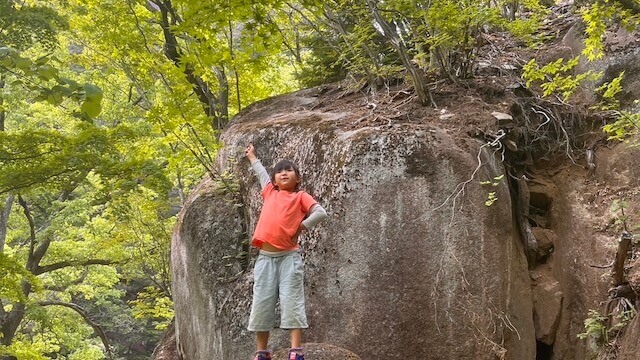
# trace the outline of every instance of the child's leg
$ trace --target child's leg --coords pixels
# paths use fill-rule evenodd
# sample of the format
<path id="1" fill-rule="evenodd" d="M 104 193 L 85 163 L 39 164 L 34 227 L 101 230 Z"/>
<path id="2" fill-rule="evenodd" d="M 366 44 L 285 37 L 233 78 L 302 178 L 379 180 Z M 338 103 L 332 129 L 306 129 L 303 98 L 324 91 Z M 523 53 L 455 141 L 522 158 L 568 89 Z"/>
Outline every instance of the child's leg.
<path id="1" fill-rule="evenodd" d="M 291 348 L 301 348 L 302 346 L 302 329 L 291 329 L 290 332 L 291 344 Z"/>
<path id="2" fill-rule="evenodd" d="M 258 331 L 257 333 L 256 331 L 257 345 L 257 350 L 266 350 L 268 347 L 269 332 L 267 331 Z"/>
<path id="3" fill-rule="evenodd" d="M 289 350 L 287 359 L 291 360 L 292 359 L 301 360 L 299 359 L 304 359 L 304 350 L 302 347 L 302 329 L 291 329 L 290 332 L 291 342 L 291 346 Z"/>
<path id="4" fill-rule="evenodd" d="M 291 344 L 291 348 L 301 348 L 302 340 L 302 329 L 307 328 L 307 323 L 304 293 L 304 278 L 303 261 L 300 253 L 296 252 L 289 255 L 282 263 L 280 269 L 280 284 L 279 288 L 282 319 L 281 322 L 281 328 L 286 329 L 290 329 Z"/>
<path id="5" fill-rule="evenodd" d="M 256 261 L 254 268 L 254 276 L 253 299 L 249 321 L 248 330 L 256 332 L 257 344 L 257 350 L 266 350 L 268 345 L 269 331 L 273 329 L 275 322 L 275 310 L 278 294 L 277 268 L 273 258 L 261 254 Z"/>

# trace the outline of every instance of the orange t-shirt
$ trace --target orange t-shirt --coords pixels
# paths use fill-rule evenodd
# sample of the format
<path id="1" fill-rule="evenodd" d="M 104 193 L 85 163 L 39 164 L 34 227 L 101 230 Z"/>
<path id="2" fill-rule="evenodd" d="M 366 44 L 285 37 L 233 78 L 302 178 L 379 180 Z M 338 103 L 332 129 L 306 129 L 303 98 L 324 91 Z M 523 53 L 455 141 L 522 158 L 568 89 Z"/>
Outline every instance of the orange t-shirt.
<path id="1" fill-rule="evenodd" d="M 317 203 L 312 196 L 303 191 L 292 192 L 276 190 L 273 184 L 269 182 L 262 191 L 264 202 L 258 222 L 255 229 L 252 242 L 252 246 L 260 248 L 264 242 L 284 251 L 300 248 L 297 244 L 293 244 L 292 239 L 301 223 L 313 205 Z"/>

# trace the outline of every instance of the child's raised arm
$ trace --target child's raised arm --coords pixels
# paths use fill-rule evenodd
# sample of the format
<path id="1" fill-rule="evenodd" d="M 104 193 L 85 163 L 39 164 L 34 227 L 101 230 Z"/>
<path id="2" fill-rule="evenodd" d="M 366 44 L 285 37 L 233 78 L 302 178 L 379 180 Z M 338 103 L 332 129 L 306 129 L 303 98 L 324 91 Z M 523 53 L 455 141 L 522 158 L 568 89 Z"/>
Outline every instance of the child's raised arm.
<path id="1" fill-rule="evenodd" d="M 250 143 L 245 150 L 245 155 L 249 160 L 255 173 L 257 174 L 262 189 L 264 189 L 270 181 L 270 177 L 268 173 L 264 167 L 261 162 L 257 157 L 255 153 L 255 149 L 252 143 Z"/>

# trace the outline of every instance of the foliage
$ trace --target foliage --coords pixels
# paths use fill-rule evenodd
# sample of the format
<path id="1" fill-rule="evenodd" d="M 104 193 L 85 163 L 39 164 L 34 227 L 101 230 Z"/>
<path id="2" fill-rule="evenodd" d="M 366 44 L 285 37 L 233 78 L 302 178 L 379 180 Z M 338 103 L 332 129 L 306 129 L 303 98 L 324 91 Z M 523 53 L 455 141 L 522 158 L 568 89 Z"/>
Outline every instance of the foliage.
<path id="1" fill-rule="evenodd" d="M 619 76 L 615 78 L 610 82 L 602 85 L 596 91 L 602 92 L 603 104 L 599 107 L 603 110 L 611 111 L 614 121 L 610 122 L 603 126 L 603 131 L 609 135 L 608 139 L 613 140 L 624 141 L 630 143 L 629 139 L 633 136 L 637 134 L 640 127 L 640 113 L 636 112 L 618 110 L 620 106 L 619 102 L 616 97 L 619 93 L 623 91 L 622 81 L 625 75 L 623 71 Z M 638 146 L 636 141 L 631 145 Z M 640 103 L 638 100 L 635 100 L 636 105 Z"/>
<path id="2" fill-rule="evenodd" d="M 585 41 L 585 47 L 582 53 L 589 61 L 593 61 L 602 58 L 604 51 L 603 40 L 607 27 L 613 23 L 618 23 L 628 30 L 632 30 L 636 28 L 640 25 L 640 14 L 634 14 L 632 10 L 626 8 L 617 1 L 613 0 L 604 0 L 600 1 L 595 1 L 589 6 L 582 10 L 581 14 L 583 20 L 586 25 L 585 33 L 587 37 Z"/>
<path id="3" fill-rule="evenodd" d="M 603 84 L 594 91 L 602 93 L 602 100 L 603 104 L 599 107 L 602 109 L 607 110 L 619 108 L 620 105 L 618 101 L 615 96 L 622 92 L 622 88 L 621 84 L 625 74 L 623 70 L 618 76 L 611 81 Z"/>
<path id="4" fill-rule="evenodd" d="M 638 134 L 640 129 L 640 113 L 634 113 L 626 111 L 616 111 L 615 114 L 617 117 L 615 121 L 607 124 L 602 129 L 609 135 L 609 139 L 629 142 L 630 137 Z M 638 143 L 634 141 L 633 145 L 638 147 Z"/>
<path id="5" fill-rule="evenodd" d="M 601 77 L 600 73 L 589 71 L 575 75 L 572 74 L 573 69 L 579 64 L 579 56 L 566 61 L 562 58 L 541 67 L 535 59 L 531 59 L 527 64 L 523 66 L 523 77 L 526 81 L 527 88 L 539 81 L 545 97 L 558 93 L 562 95 L 563 101 L 567 101 L 584 81 L 595 81 Z"/>
<path id="6" fill-rule="evenodd" d="M 56 36 L 60 30 L 66 29 L 68 25 L 64 18 L 60 16 L 52 9 L 43 3 L 38 5 L 36 1 L 28 3 L 23 2 L 18 5 L 14 0 L 0 0 L 0 44 L 14 48 L 20 51 L 25 50 L 35 45 L 37 45 L 46 51 L 52 51 L 57 45 Z"/>
<path id="7" fill-rule="evenodd" d="M 529 0 L 519 1 L 508 1 L 501 1 L 503 9 L 506 7 L 516 6 L 516 11 L 519 8 L 520 17 L 513 17 L 509 22 L 502 24 L 508 31 L 523 41 L 529 46 L 534 46 L 539 45 L 542 41 L 547 40 L 540 34 L 540 30 L 545 18 L 550 13 L 548 1 Z"/>
<path id="8" fill-rule="evenodd" d="M 0 271 L 4 275 L 0 279 L 0 294 L 7 299 L 11 301 L 26 301 L 25 296 L 21 289 L 20 284 L 25 281 L 38 286 L 39 282 L 35 276 L 29 272 L 14 258 L 4 253 L 0 253 Z"/>
<path id="9" fill-rule="evenodd" d="M 58 69 L 52 63 L 52 59 L 46 55 L 34 61 L 26 57 L 21 56 L 19 52 L 7 47 L 0 47 L 0 71 L 7 72 L 16 77 L 11 85 L 22 85 L 35 94 L 34 101 L 45 101 L 54 106 L 62 105 L 66 98 L 80 104 L 80 110 L 75 115 L 89 121 L 99 115 L 101 108 L 102 93 L 101 89 L 89 83 L 80 84 L 74 80 L 61 76 Z"/>
<path id="10" fill-rule="evenodd" d="M 624 8 L 619 2 L 612 0 L 604 0 L 593 2 L 581 10 L 582 19 L 585 24 L 585 46 L 581 54 L 589 61 L 594 61 L 602 58 L 604 51 L 603 39 L 607 28 L 615 24 L 630 30 L 636 29 L 640 23 L 640 15 L 634 13 L 629 9 Z M 542 66 L 537 63 L 536 59 L 530 60 L 523 68 L 523 77 L 529 86 L 535 83 L 540 85 L 543 91 L 543 96 L 549 96 L 553 94 L 561 94 L 564 101 L 568 100 L 578 87 L 585 82 L 599 80 L 602 74 L 589 71 L 582 73 L 574 73 L 581 57 L 580 55 L 568 60 L 560 59 Z M 617 103 L 611 102 L 620 90 L 620 82 L 623 74 L 620 74 L 616 79 L 601 86 L 597 90 L 603 92 L 603 98 L 609 102 L 610 108 L 614 108 Z"/>
<path id="11" fill-rule="evenodd" d="M 504 175 L 500 175 L 495 177 L 491 180 L 485 181 L 481 181 L 480 184 L 484 186 L 490 186 L 495 187 L 499 185 L 504 177 Z M 494 204 L 498 199 L 495 191 L 490 191 L 487 195 L 487 199 L 485 202 L 485 206 L 490 206 Z"/>
<path id="12" fill-rule="evenodd" d="M 598 346 L 602 346 L 608 342 L 609 330 L 606 325 L 608 319 L 596 310 L 590 309 L 588 316 L 584 322 L 585 333 L 579 333 L 577 337 L 584 340 L 588 338 L 594 341 Z"/>
<path id="13" fill-rule="evenodd" d="M 28 340 L 16 340 L 9 346 L 0 345 L 0 355 L 9 356 L 13 356 L 20 360 L 47 360 L 47 358 L 42 354 L 46 352 L 50 349 L 47 344 L 40 342 Z"/>
<path id="14" fill-rule="evenodd" d="M 132 266 L 134 257 L 129 256 L 123 242 L 112 240 L 113 226 L 107 219 L 115 204 L 126 202 L 125 197 L 143 187 L 164 194 L 155 198 L 166 199 L 169 189 L 161 165 L 162 159 L 154 158 L 142 148 L 134 153 L 130 147 L 149 133 L 147 124 L 139 122 L 106 122 L 110 116 L 120 117 L 122 113 L 105 114 L 100 110 L 104 100 L 102 90 L 90 82 L 71 80 L 85 75 L 67 66 L 67 54 L 58 51 L 54 56 L 35 55 L 33 60 L 12 49 L 2 47 L 0 61 L 5 87 L 3 97 L 3 121 L 6 115 L 6 130 L 0 133 L 0 193 L 20 191 L 21 206 L 15 205 L 8 221 L 8 231 L 0 249 L 4 277 L 0 289 L 1 320 L 4 336 L 0 341 L 5 352 L 23 358 L 48 358 L 56 355 L 71 359 L 101 359 L 105 355 L 94 338 L 93 331 L 76 313 L 57 307 L 40 308 L 36 302 L 45 299 L 71 301 L 79 297 L 96 301 L 119 295 L 111 289 L 121 280 L 116 267 L 97 268 L 85 264 L 121 262 L 123 267 Z M 17 330 L 8 330 L 15 325 Z"/>
<path id="15" fill-rule="evenodd" d="M 168 297 L 159 289 L 155 287 L 146 287 L 143 291 L 139 292 L 136 299 L 129 302 L 129 303 L 133 308 L 133 316 L 136 318 L 149 318 L 154 319 L 155 328 L 159 330 L 165 330 L 173 316 L 173 301 Z"/>
<path id="16" fill-rule="evenodd" d="M 421 81 L 419 76 L 415 76 L 411 68 L 416 66 L 424 76 L 437 73 L 453 80 L 466 78 L 472 76 L 477 52 L 482 43 L 482 32 L 488 28 L 505 28 L 530 42 L 544 15 L 548 11 L 536 0 L 523 1 L 518 8 L 513 10 L 510 20 L 502 16 L 502 8 L 508 5 L 509 1 L 488 2 L 477 0 L 456 1 L 440 0 L 423 3 L 407 0 L 391 2 L 369 1 L 332 0 L 323 2 L 303 1 L 305 11 L 301 25 L 309 33 L 318 35 L 309 37 L 311 66 L 325 59 L 323 63 L 335 67 L 338 63 L 353 77 L 366 79 L 373 84 L 385 79 L 402 76 L 402 72 L 409 72 L 414 83 Z M 303 76 L 309 77 L 308 72 L 302 71 Z M 342 74 L 335 71 L 330 74 Z M 526 13 L 530 16 L 519 16 Z"/>
<path id="17" fill-rule="evenodd" d="M 601 314 L 598 310 L 589 310 L 588 316 L 584 321 L 584 332 L 576 335 L 579 339 L 588 341 L 590 350 L 594 353 L 614 353 L 617 346 L 616 342 L 612 340 L 618 336 L 621 332 L 630 322 L 635 316 L 637 312 L 632 304 L 623 298 L 624 301 L 620 303 L 622 309 L 606 316 Z M 615 301 L 618 299 L 614 299 L 610 301 Z"/>

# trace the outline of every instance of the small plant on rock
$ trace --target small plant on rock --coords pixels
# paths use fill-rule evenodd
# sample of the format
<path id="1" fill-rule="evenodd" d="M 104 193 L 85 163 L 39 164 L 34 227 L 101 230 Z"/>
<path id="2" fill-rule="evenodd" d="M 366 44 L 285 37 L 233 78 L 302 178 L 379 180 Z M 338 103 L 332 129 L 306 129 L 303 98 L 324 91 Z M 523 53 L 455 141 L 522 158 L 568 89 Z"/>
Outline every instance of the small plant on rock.
<path id="1" fill-rule="evenodd" d="M 596 310 L 589 310 L 589 316 L 584 321 L 585 332 L 580 333 L 576 336 L 580 339 L 587 340 L 589 344 L 590 349 L 596 351 L 606 344 L 608 343 L 609 332 L 606 324 L 608 319 Z"/>
<path id="2" fill-rule="evenodd" d="M 499 175 L 488 181 L 484 181 L 480 182 L 481 185 L 485 185 L 495 187 L 499 185 L 501 181 L 504 177 L 504 175 Z M 488 193 L 486 202 L 485 203 L 486 206 L 490 206 L 494 204 L 498 199 L 495 191 L 492 191 Z"/>

